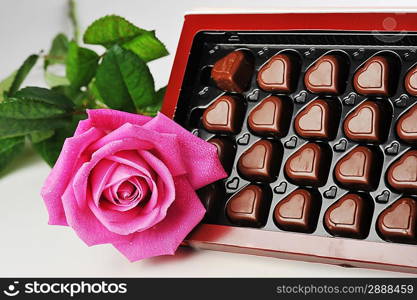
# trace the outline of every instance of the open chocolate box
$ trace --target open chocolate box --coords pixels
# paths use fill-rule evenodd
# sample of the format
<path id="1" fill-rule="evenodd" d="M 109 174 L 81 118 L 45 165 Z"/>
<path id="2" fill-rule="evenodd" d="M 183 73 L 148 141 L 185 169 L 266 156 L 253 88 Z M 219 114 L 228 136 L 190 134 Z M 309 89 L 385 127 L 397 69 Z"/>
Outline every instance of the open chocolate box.
<path id="1" fill-rule="evenodd" d="M 191 15 L 186 18 L 163 108 L 163 112 L 190 131 L 216 146 L 228 178 L 197 191 L 207 210 L 205 220 L 187 239 L 186 244 L 196 247 L 329 263 L 347 266 L 368 267 L 417 273 L 417 14 L 336 13 L 326 14 Z M 388 33 L 386 24 L 396 24 Z"/>

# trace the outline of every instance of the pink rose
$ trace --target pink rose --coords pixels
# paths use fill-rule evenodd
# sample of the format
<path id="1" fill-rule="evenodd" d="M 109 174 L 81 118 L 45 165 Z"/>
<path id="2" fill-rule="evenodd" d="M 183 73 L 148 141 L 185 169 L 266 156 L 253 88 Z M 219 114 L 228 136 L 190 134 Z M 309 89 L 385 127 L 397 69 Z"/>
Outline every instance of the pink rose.
<path id="1" fill-rule="evenodd" d="M 190 133 L 161 113 L 154 118 L 107 109 L 88 110 L 88 119 L 80 122 L 73 137 L 67 139 L 57 162 L 46 181 L 41 193 L 49 213 L 49 224 L 70 226 L 85 243 L 90 246 L 98 244 L 111 243 L 131 261 L 158 255 L 173 254 L 185 237 L 203 218 L 205 210 L 196 194 L 195 190 L 227 176 L 218 159 L 215 147 Z"/>

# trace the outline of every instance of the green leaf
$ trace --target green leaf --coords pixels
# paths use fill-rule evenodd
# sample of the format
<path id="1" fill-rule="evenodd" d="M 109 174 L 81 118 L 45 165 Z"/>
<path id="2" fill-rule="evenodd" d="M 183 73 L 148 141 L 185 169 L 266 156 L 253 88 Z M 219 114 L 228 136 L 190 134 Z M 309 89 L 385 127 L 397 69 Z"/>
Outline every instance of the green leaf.
<path id="1" fill-rule="evenodd" d="M 20 87 L 24 80 L 27 76 L 30 71 L 36 63 L 38 58 L 38 55 L 30 55 L 24 62 L 20 68 L 19 68 L 8 93 L 8 96 L 11 97 L 15 94 Z"/>
<path id="2" fill-rule="evenodd" d="M 70 99 L 71 99 L 73 103 L 74 103 L 76 108 L 85 108 L 86 104 L 86 102 L 87 92 L 84 92 L 78 89 L 74 89 L 72 86 L 66 85 L 58 85 L 60 86 L 56 86 L 51 89 L 53 91 L 64 95 Z"/>
<path id="3" fill-rule="evenodd" d="M 165 56 L 169 54 L 164 44 L 160 40 L 156 38 L 154 31 L 149 31 L 139 35 L 123 44 L 123 47 L 130 50 L 136 54 L 146 62 L 148 62 Z"/>
<path id="4" fill-rule="evenodd" d="M 17 71 L 15 71 L 3 80 L 0 83 L 0 102 L 2 102 L 5 98 L 4 96 L 10 88 L 12 84 L 17 73 Z"/>
<path id="5" fill-rule="evenodd" d="M 99 56 L 93 51 L 86 48 L 79 47 L 74 41 L 70 41 L 69 48 L 66 64 L 66 74 L 73 87 L 77 89 L 88 84 L 93 77 L 96 71 L 99 59 Z"/>
<path id="6" fill-rule="evenodd" d="M 45 57 L 44 64 L 44 69 L 46 70 L 49 65 L 60 64 L 65 64 L 68 50 L 68 43 L 69 43 L 68 39 L 66 35 L 62 33 L 58 33 L 60 34 L 56 35 L 52 42 L 51 48 L 50 49 L 48 53 Z"/>
<path id="7" fill-rule="evenodd" d="M 62 127 L 66 125 L 70 119 L 70 115 L 73 110 L 73 104 L 66 96 L 47 89 L 34 87 L 28 87 L 17 92 L 14 97 L 0 103 L 0 138 L 5 137 L 11 137 L 29 134 L 36 131 L 40 131 L 54 129 Z"/>
<path id="8" fill-rule="evenodd" d="M 21 136 L 37 131 L 41 131 L 45 130 L 54 129 L 66 126 L 68 122 L 68 117 L 52 118 L 31 120 L 7 118 L 0 117 L 0 138 L 4 138 Z"/>
<path id="9" fill-rule="evenodd" d="M 73 111 L 74 105 L 71 100 L 64 95 L 55 91 L 44 88 L 34 87 L 27 87 L 22 89 L 16 93 L 15 98 L 26 100 L 32 100 L 42 102 L 60 107 L 69 112 Z"/>
<path id="10" fill-rule="evenodd" d="M 73 136 L 75 130 L 77 126 L 79 121 L 88 117 L 84 114 L 74 116 L 71 122 L 67 124 L 67 126 L 61 128 L 56 130 L 53 136 L 49 138 L 37 143 L 33 143 L 33 147 L 50 166 L 53 167 L 60 154 L 61 150 L 66 138 Z"/>
<path id="11" fill-rule="evenodd" d="M 129 111 L 134 112 L 135 108 L 139 110 L 143 109 L 148 106 L 154 104 L 154 99 L 155 95 L 153 78 L 145 62 L 132 52 L 116 45 L 108 50 L 97 70 L 96 77 L 96 84 L 100 94 L 103 99 L 105 104 L 114 109 Z"/>
<path id="12" fill-rule="evenodd" d="M 12 138 L 0 139 L 0 171 L 4 170 L 5 167 L 23 150 L 25 141 L 24 137 L 16 137 Z"/>
<path id="13" fill-rule="evenodd" d="M 108 48 L 117 43 L 122 43 L 129 40 L 134 37 L 147 31 L 137 27 L 125 19 L 119 16 L 114 15 L 110 15 L 101 18 L 93 22 L 87 29 L 84 34 L 83 39 L 84 43 L 89 44 L 93 44 L 102 45 Z"/>
<path id="14" fill-rule="evenodd" d="M 57 106 L 31 99 L 26 99 L 10 98 L 0 103 L 0 118 L 18 119 L 29 120 L 49 118 L 64 115 L 68 112 L 61 107 Z"/>
<path id="15" fill-rule="evenodd" d="M 30 134 L 30 140 L 34 143 L 38 143 L 44 140 L 48 139 L 54 135 L 55 133 L 55 131 L 53 130 L 47 130 L 43 131 L 37 131 Z"/>
<path id="16" fill-rule="evenodd" d="M 165 94 L 166 90 L 166 87 L 163 87 L 157 91 L 155 95 L 154 104 L 146 107 L 144 109 L 140 110 L 138 110 L 138 113 L 141 114 L 151 116 L 155 116 L 161 108 Z"/>

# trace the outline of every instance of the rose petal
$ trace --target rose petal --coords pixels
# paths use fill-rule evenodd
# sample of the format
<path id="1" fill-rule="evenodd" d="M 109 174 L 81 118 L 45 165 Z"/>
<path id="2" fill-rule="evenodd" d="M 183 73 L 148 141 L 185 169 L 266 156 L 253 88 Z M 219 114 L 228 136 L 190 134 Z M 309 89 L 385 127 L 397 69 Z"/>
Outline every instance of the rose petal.
<path id="1" fill-rule="evenodd" d="M 143 146 L 137 149 L 145 150 L 154 149 L 158 152 L 158 156 L 167 166 L 170 170 L 173 176 L 177 176 L 185 174 L 187 170 L 184 165 L 182 158 L 182 151 L 177 142 L 177 138 L 175 135 L 171 134 L 160 133 L 146 129 L 142 126 L 139 126 L 126 123 L 105 136 L 90 146 L 91 147 L 87 150 L 93 152 L 114 140 L 122 140 L 126 138 L 136 138 L 141 141 L 143 141 Z M 175 157 L 175 159 L 171 158 Z"/>
<path id="2" fill-rule="evenodd" d="M 72 227 L 78 236 L 89 246 L 100 244 L 119 242 L 126 241 L 128 240 L 126 236 L 121 235 L 111 232 L 101 224 L 89 209 L 80 209 L 75 198 L 71 183 L 62 196 L 62 202 L 67 218 L 68 225 Z"/>
<path id="3" fill-rule="evenodd" d="M 124 124 L 128 123 L 142 126 L 152 119 L 151 117 L 135 114 L 128 113 L 115 110 L 107 109 L 96 109 L 92 110 L 87 110 L 88 119 L 79 122 L 78 126 L 75 132 L 74 136 L 78 136 L 93 127 L 99 128 L 106 131 L 112 131 L 118 128 Z"/>
<path id="4" fill-rule="evenodd" d="M 91 173 L 90 180 L 93 198 L 93 200 L 98 206 L 99 204 L 100 198 L 105 187 L 110 177 L 111 178 L 114 171 L 118 165 L 118 163 L 109 160 L 103 159 L 96 165 L 94 169 Z"/>
<path id="5" fill-rule="evenodd" d="M 162 187 L 157 189 L 159 194 L 158 201 L 158 205 L 152 210 L 147 213 L 139 206 L 131 210 L 123 212 L 105 209 L 105 207 L 96 207 L 93 202 L 88 204 L 94 214 L 106 228 L 113 232 L 125 235 L 140 231 L 144 231 L 153 226 L 165 218 L 168 209 L 175 199 L 175 188 L 173 179 L 167 167 L 157 158 L 148 151 L 138 151 L 140 154 L 157 174 L 158 182 Z"/>
<path id="6" fill-rule="evenodd" d="M 54 225 L 67 225 L 66 218 L 63 207 L 61 197 L 70 181 L 73 175 L 74 170 L 78 167 L 78 162 L 83 152 L 90 144 L 104 135 L 104 132 L 95 128 L 93 128 L 76 137 L 66 139 L 59 157 L 54 167 L 45 182 L 41 191 L 41 195 L 43 198 L 49 214 L 49 224 Z"/>
<path id="7" fill-rule="evenodd" d="M 192 229 L 201 221 L 205 214 L 205 210 L 195 192 L 184 176 L 174 178 L 177 194 L 176 199 L 169 209 L 165 219 L 153 227 L 148 230 L 130 235 L 126 242 L 118 243 L 112 243 L 116 248 L 132 262 L 145 258 L 160 255 L 174 254 L 177 248 Z"/>
<path id="8" fill-rule="evenodd" d="M 110 156 L 119 151 L 136 149 L 140 149 L 144 145 L 144 141 L 134 138 L 126 138 L 122 140 L 116 140 L 108 143 L 102 147 L 92 154 L 92 157 L 89 162 L 84 163 L 76 172 L 73 176 L 74 176 L 74 181 L 73 183 L 75 196 L 80 207 L 87 204 L 85 203 L 86 195 L 87 185 L 91 171 L 96 165 L 100 160 L 106 158 L 106 156 Z"/>
<path id="9" fill-rule="evenodd" d="M 184 164 L 187 170 L 189 180 L 194 189 L 198 189 L 210 183 L 228 177 L 222 166 L 218 158 L 217 151 L 215 146 L 195 136 L 161 113 L 158 113 L 158 115 L 144 125 L 143 127 L 148 129 L 170 134 L 176 134 L 181 151 L 181 157 L 188 158 L 191 159 L 184 159 Z"/>

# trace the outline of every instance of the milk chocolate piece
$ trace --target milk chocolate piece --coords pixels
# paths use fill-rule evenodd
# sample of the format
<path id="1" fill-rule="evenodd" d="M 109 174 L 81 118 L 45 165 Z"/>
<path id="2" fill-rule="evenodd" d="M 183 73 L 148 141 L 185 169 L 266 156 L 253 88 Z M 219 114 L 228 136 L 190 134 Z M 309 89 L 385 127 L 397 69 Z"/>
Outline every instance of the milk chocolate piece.
<path id="1" fill-rule="evenodd" d="M 210 132 L 229 133 L 236 133 L 240 131 L 244 116 L 244 108 L 243 103 L 239 100 L 242 100 L 231 96 L 221 96 L 210 105 L 204 112 L 202 118 L 202 123 L 205 128 Z"/>
<path id="2" fill-rule="evenodd" d="M 295 130 L 299 136 L 306 138 L 313 138 L 329 140 L 334 139 L 337 132 L 339 119 L 339 114 L 337 110 L 333 107 L 326 100 L 318 99 L 309 103 L 296 117 L 294 123 Z"/>
<path id="3" fill-rule="evenodd" d="M 247 89 L 249 85 L 253 71 L 254 66 L 252 61 L 245 52 L 238 50 L 230 53 L 215 63 L 212 69 L 211 74 L 212 79 L 214 80 L 218 88 L 225 91 L 232 92 L 241 93 Z"/>
<path id="4" fill-rule="evenodd" d="M 372 210 L 373 210 L 372 205 L 370 200 L 358 194 L 351 193 L 344 196 L 330 206 L 325 213 L 324 218 L 324 224 L 329 233 L 336 236 L 359 238 L 364 238 L 368 235 L 370 227 Z"/>
<path id="5" fill-rule="evenodd" d="M 417 201 L 411 198 L 401 198 L 395 202 L 380 214 L 377 221 L 377 229 L 381 237 L 385 240 L 394 242 L 417 243 Z"/>
<path id="6" fill-rule="evenodd" d="M 382 143 L 386 137 L 389 126 L 389 122 L 386 118 L 387 115 L 381 105 L 373 101 L 366 101 L 362 103 L 352 112 L 345 119 L 343 128 L 346 136 L 351 140 L 361 142 Z"/>
<path id="7" fill-rule="evenodd" d="M 415 66 L 408 72 L 405 78 L 405 83 L 404 81 L 405 88 L 408 93 L 413 96 L 417 96 L 417 66 Z"/>
<path id="8" fill-rule="evenodd" d="M 197 191 L 197 193 L 204 206 L 206 209 L 206 215 L 205 217 L 207 221 L 213 221 L 216 219 L 219 207 L 220 202 L 224 199 L 225 195 L 225 190 L 224 185 L 220 182 L 216 182 L 202 188 Z"/>
<path id="9" fill-rule="evenodd" d="M 396 190 L 402 192 L 414 194 L 417 194 L 417 150 L 412 150 L 407 152 L 403 155 L 389 167 L 387 174 L 387 180 L 390 186 Z"/>
<path id="10" fill-rule="evenodd" d="M 350 189 L 370 191 L 375 190 L 378 185 L 380 174 L 380 165 L 374 150 L 364 146 L 358 146 L 352 150 L 338 161 L 334 169 L 334 175 L 336 179 L 341 185 Z"/>
<path id="11" fill-rule="evenodd" d="M 402 140 L 409 143 L 417 143 L 417 105 L 414 105 L 414 106 L 401 116 L 396 125 L 396 130 L 397 134 L 401 140 Z"/>
<path id="12" fill-rule="evenodd" d="M 277 204 L 274 211 L 274 220 L 277 226 L 283 230 L 301 232 L 310 233 L 314 231 L 317 225 L 318 218 L 321 205 L 321 200 L 319 194 L 306 189 L 298 189 L 291 193 Z"/>
<path id="13" fill-rule="evenodd" d="M 261 101 L 250 113 L 248 117 L 248 126 L 255 134 L 265 136 L 271 135 L 274 136 L 281 137 L 286 135 L 288 131 L 292 113 L 292 108 L 290 100 L 274 96 L 270 96 Z"/>
<path id="14" fill-rule="evenodd" d="M 331 153 L 327 147 L 323 144 L 315 143 L 308 143 L 299 149 L 287 159 L 284 170 L 288 180 L 295 184 L 299 185 L 319 187 L 324 185 L 327 181 L 331 159 Z"/>
<path id="15" fill-rule="evenodd" d="M 280 164 L 282 153 L 281 149 L 279 149 L 278 145 L 267 140 L 260 140 L 254 144 L 240 156 L 237 164 L 238 170 L 242 177 L 252 181 L 264 181 L 269 182 L 274 180 L 277 174 Z"/>
<path id="16" fill-rule="evenodd" d="M 257 77 L 257 81 L 260 88 L 266 91 L 273 92 L 281 92 L 290 93 L 293 89 L 295 84 L 296 78 L 292 72 L 295 72 L 294 59 L 291 55 L 285 54 L 279 54 L 272 57 L 259 71 Z"/>
<path id="17" fill-rule="evenodd" d="M 226 205 L 226 212 L 228 217 L 232 223 L 243 226 L 256 227 L 262 227 L 266 222 L 268 211 L 267 211 L 270 201 L 270 194 L 264 187 L 252 184 L 245 187 L 230 198 Z"/>
<path id="18" fill-rule="evenodd" d="M 236 149 L 232 141 L 226 138 L 222 137 L 214 137 L 207 141 L 215 146 L 216 146 L 219 159 L 222 164 L 223 167 L 228 174 L 230 174 L 233 164 L 236 152 Z"/>
<path id="19" fill-rule="evenodd" d="M 317 60 L 307 71 L 304 78 L 304 83 L 306 87 L 310 92 L 320 94 L 339 94 L 342 92 L 343 86 L 341 75 L 341 62 L 339 57 L 335 55 L 325 55 Z"/>
<path id="20" fill-rule="evenodd" d="M 366 95 L 371 95 L 388 96 L 390 93 L 390 84 L 389 82 L 390 66 L 389 62 L 387 58 L 382 56 L 374 56 L 366 61 L 364 65 L 355 73 L 353 80 L 353 84 L 355 89 L 359 94 Z"/>

